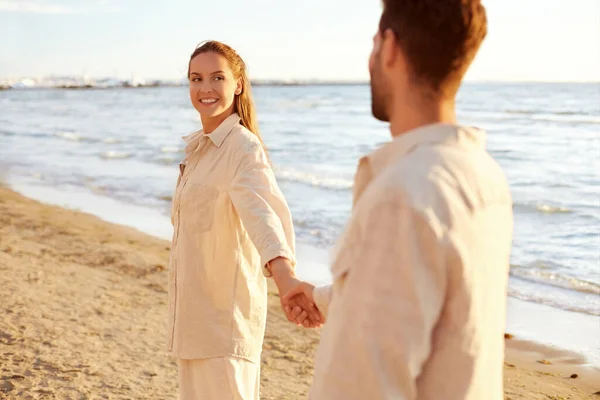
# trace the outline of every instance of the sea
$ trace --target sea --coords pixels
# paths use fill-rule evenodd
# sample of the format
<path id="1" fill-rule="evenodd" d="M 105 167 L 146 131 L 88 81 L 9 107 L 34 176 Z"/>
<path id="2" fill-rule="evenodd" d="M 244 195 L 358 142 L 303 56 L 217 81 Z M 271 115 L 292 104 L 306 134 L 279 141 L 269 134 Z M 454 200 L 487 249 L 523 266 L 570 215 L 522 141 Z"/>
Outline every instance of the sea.
<path id="1" fill-rule="evenodd" d="M 487 130 L 487 149 L 503 168 L 511 185 L 515 223 L 510 273 L 509 293 L 514 328 L 540 340 L 563 346 L 575 341 L 574 330 L 588 329 L 584 348 L 575 348 L 596 363 L 600 363 L 600 83 L 466 83 L 460 90 L 457 104 L 459 122 Z M 0 91 L 0 178 L 18 191 L 41 200 L 94 213 L 110 221 L 134 226 L 149 233 L 170 239 L 168 213 L 184 145 L 181 137 L 201 128 L 198 116 L 192 107 L 186 87 L 155 87 L 151 88 L 65 89 L 25 89 Z M 318 283 L 330 280 L 327 254 L 344 228 L 350 215 L 352 182 L 358 159 L 391 139 L 388 125 L 375 120 L 370 113 L 370 90 L 368 85 L 262 85 L 253 87 L 260 129 L 267 146 L 280 186 L 292 210 L 298 243 L 307 261 L 298 271 Z M 555 332 L 568 327 L 560 341 L 547 339 Z M 532 319 L 538 321 L 536 327 L 526 328 Z"/>

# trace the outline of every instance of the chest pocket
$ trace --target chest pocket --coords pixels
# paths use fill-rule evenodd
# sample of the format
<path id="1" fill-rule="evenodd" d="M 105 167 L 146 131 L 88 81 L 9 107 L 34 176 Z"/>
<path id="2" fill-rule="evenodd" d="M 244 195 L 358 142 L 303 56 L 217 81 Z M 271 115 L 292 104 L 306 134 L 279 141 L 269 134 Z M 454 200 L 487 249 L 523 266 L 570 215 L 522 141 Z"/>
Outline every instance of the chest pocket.
<path id="1" fill-rule="evenodd" d="M 219 195 L 219 190 L 214 187 L 195 184 L 188 182 L 183 189 L 180 206 L 181 210 L 181 217 L 187 228 L 196 232 L 205 232 L 212 228 L 215 215 L 216 202 Z"/>

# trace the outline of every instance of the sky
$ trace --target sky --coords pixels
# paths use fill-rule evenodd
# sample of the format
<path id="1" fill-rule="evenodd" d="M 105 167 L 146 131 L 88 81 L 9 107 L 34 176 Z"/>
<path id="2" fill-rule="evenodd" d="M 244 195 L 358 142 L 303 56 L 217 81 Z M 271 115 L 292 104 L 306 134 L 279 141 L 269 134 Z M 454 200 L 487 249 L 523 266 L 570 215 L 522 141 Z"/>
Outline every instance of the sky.
<path id="1" fill-rule="evenodd" d="M 220 40 L 234 47 L 246 61 L 253 79 L 369 80 L 367 62 L 381 10 L 381 0 L 304 0 L 300 1 L 258 0 L 0 0 L 0 78 L 35 77 L 50 75 L 86 75 L 92 77 L 106 77 L 160 79 L 177 79 L 185 76 L 189 55 L 200 41 L 211 39 Z M 600 81 L 600 0 L 483 0 L 488 15 L 489 33 L 466 78 L 471 81 Z"/>

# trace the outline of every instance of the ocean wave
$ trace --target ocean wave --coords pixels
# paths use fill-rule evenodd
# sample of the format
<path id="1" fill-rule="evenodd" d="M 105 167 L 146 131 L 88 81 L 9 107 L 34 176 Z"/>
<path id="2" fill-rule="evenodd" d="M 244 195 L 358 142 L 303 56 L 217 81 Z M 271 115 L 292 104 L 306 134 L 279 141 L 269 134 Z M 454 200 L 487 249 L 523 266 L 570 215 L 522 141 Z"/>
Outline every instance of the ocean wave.
<path id="1" fill-rule="evenodd" d="M 526 110 L 512 109 L 504 110 L 504 111 L 506 114 L 525 115 L 533 115 L 539 113 L 539 111 L 533 110 Z"/>
<path id="2" fill-rule="evenodd" d="M 108 193 L 108 188 L 105 186 L 92 185 L 88 184 L 87 187 L 94 193 L 103 195 Z"/>
<path id="3" fill-rule="evenodd" d="M 315 174 L 316 173 L 303 172 L 287 168 L 277 168 L 275 171 L 278 179 L 285 181 L 305 184 L 331 190 L 349 190 L 352 188 L 353 184 L 352 180 L 335 177 L 320 176 Z"/>
<path id="4" fill-rule="evenodd" d="M 160 149 L 161 153 L 178 153 L 183 152 L 183 149 L 178 147 L 172 146 L 165 146 Z"/>
<path id="5" fill-rule="evenodd" d="M 510 275 L 530 282 L 542 284 L 583 293 L 588 293 L 596 295 L 600 295 L 600 285 L 595 283 L 572 277 L 562 275 L 558 273 L 552 268 L 548 268 L 545 270 L 539 266 L 529 266 L 511 265 Z"/>
<path id="6" fill-rule="evenodd" d="M 82 136 L 78 134 L 71 132 L 58 132 L 53 136 L 70 141 L 80 141 L 82 140 Z"/>
<path id="7" fill-rule="evenodd" d="M 507 114 L 522 115 L 535 115 L 542 114 L 546 111 L 542 110 L 520 109 L 508 109 L 503 111 Z M 577 115 L 576 113 L 570 112 L 558 112 L 555 114 L 560 115 Z"/>
<path id="8" fill-rule="evenodd" d="M 526 301 L 550 306 L 555 308 L 597 316 L 600 316 L 600 284 L 569 276 L 561 273 L 560 269 L 565 267 L 549 261 L 544 262 L 538 261 L 527 266 L 517 265 L 511 265 L 510 271 L 511 281 L 508 288 L 508 295 Z"/>
<path id="9" fill-rule="evenodd" d="M 100 154 L 100 157 L 106 159 L 126 159 L 131 157 L 131 154 L 126 152 L 111 151 L 107 151 Z"/>
<path id="10" fill-rule="evenodd" d="M 539 203 L 514 203 L 513 208 L 517 210 L 533 212 L 538 212 L 544 214 L 566 214 L 573 213 L 573 210 L 565 207 L 551 205 Z"/>
<path id="11" fill-rule="evenodd" d="M 508 109 L 503 111 L 508 114 L 527 115 L 540 115 L 544 114 L 549 115 L 547 110 L 516 109 Z M 593 114 L 589 114 L 584 112 L 578 111 L 552 111 L 550 115 L 573 116 L 593 116 Z"/>
<path id="12" fill-rule="evenodd" d="M 110 138 L 112 137 L 101 139 L 88 137 L 73 132 L 62 131 L 54 133 L 54 136 L 60 139 L 71 141 L 79 142 L 94 143 L 99 143 L 101 142 L 107 144 L 111 144 L 120 143 L 120 140 L 116 138 Z"/>
<path id="13" fill-rule="evenodd" d="M 596 114 L 592 114 L 573 111 L 557 111 L 549 113 L 547 110 L 514 110 L 510 109 L 508 110 L 504 110 L 504 113 L 509 115 L 524 116 L 530 117 L 533 120 L 543 122 L 561 122 L 572 123 L 595 124 L 600 124 L 600 117 Z"/>
<path id="14" fill-rule="evenodd" d="M 546 214 L 563 213 L 572 213 L 572 210 L 569 209 L 564 207 L 556 207 L 544 204 L 538 204 L 534 207 L 539 211 Z"/>
<path id="15" fill-rule="evenodd" d="M 600 118 L 594 117 L 588 117 L 581 115 L 573 115 L 557 114 L 555 115 L 543 115 L 533 116 L 532 119 L 536 121 L 543 122 L 557 122 L 568 123 L 587 124 L 591 124 L 595 125 L 600 124 Z"/>
<path id="16" fill-rule="evenodd" d="M 579 304 L 566 304 L 550 297 L 544 297 L 531 293 L 522 292 L 509 287 L 508 292 L 508 296 L 525 301 L 544 305 L 563 310 L 596 316 L 600 316 L 600 306 L 586 306 Z"/>
<path id="17" fill-rule="evenodd" d="M 179 163 L 181 160 L 177 158 L 169 157 L 160 157 L 158 158 L 153 160 L 154 163 L 162 165 L 172 165 L 179 164 Z"/>

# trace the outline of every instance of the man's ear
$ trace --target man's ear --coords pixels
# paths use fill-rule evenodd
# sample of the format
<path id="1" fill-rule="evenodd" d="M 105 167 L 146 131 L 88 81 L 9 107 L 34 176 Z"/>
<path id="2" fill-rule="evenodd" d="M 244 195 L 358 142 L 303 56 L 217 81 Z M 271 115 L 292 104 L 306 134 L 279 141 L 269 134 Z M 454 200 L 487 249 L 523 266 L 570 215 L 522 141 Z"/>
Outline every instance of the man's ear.
<path id="1" fill-rule="evenodd" d="M 380 47 L 380 54 L 382 66 L 387 69 L 392 69 L 395 65 L 398 60 L 398 57 L 400 54 L 395 35 L 391 29 L 387 29 L 381 34 Z"/>

